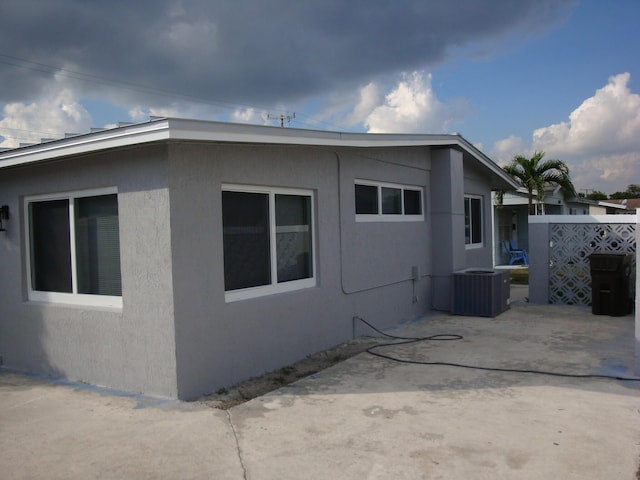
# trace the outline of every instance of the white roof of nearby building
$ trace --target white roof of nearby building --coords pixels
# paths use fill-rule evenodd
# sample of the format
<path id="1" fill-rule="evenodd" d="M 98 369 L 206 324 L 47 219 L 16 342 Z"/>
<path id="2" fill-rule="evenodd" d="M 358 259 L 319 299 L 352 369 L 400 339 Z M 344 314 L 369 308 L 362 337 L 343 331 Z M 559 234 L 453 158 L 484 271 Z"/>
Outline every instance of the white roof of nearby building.
<path id="1" fill-rule="evenodd" d="M 113 129 L 97 129 L 85 134 L 74 135 L 37 144 L 27 145 L 0 152 L 0 169 L 49 161 L 66 157 L 117 148 L 164 141 L 203 141 L 229 143 L 248 143 L 370 148 L 375 147 L 440 146 L 447 146 L 457 148 L 476 160 L 493 174 L 493 187 L 506 190 L 517 188 L 517 184 L 494 162 L 459 134 L 386 134 L 350 133 L 266 126 L 173 118 L 157 118 L 146 122 L 134 124 L 123 124 Z"/>
<path id="2" fill-rule="evenodd" d="M 617 209 L 624 210 L 628 209 L 626 205 L 621 203 L 613 203 L 606 201 L 598 201 L 597 204 L 603 207 Z"/>

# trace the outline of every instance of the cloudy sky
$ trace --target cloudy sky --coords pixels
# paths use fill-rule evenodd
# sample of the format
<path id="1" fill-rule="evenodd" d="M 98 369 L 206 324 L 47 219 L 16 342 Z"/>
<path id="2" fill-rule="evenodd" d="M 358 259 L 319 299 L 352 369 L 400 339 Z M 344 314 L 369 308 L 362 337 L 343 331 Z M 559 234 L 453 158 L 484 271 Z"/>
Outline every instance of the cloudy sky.
<path id="1" fill-rule="evenodd" d="M 625 0 L 175 0 L 0 0 L 0 148 L 129 121 L 145 121 L 152 115 L 257 123 L 278 124 L 279 115 L 292 116 L 289 127 L 364 132 L 460 133 L 501 165 L 516 155 L 541 150 L 568 163 L 578 191 L 597 189 L 609 194 L 640 182 L 640 0 Z"/>

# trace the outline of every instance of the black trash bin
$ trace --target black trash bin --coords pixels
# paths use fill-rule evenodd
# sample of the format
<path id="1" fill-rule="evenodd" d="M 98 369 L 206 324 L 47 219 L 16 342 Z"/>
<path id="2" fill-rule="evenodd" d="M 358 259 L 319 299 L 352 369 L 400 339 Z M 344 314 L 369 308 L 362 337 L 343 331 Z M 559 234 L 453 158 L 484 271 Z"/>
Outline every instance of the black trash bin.
<path id="1" fill-rule="evenodd" d="M 630 313 L 632 304 L 630 296 L 629 280 L 631 271 L 632 255 L 609 253 L 594 253 L 589 256 L 592 281 L 592 313 L 597 315 L 623 316 Z"/>

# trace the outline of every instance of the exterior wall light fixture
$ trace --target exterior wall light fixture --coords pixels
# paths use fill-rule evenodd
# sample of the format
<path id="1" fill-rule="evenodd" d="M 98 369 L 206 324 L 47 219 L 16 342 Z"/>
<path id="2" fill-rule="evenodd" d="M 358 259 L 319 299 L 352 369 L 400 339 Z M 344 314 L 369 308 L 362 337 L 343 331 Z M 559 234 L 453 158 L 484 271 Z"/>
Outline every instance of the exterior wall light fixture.
<path id="1" fill-rule="evenodd" d="M 8 205 L 4 205 L 0 207 L 0 231 L 6 231 L 5 225 L 3 224 L 3 220 L 7 221 L 10 217 L 9 212 L 9 207 Z"/>

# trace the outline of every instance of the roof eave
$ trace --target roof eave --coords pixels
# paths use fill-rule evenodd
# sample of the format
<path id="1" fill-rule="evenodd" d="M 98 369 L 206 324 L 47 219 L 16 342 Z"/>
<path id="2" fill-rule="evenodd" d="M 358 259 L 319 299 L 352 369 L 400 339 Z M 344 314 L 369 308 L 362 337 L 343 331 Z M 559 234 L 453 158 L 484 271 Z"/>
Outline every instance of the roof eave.
<path id="1" fill-rule="evenodd" d="M 251 143 L 370 148 L 375 147 L 440 146 L 456 146 L 466 151 L 493 174 L 491 184 L 493 190 L 515 190 L 519 185 L 494 162 L 459 134 L 378 134 L 352 133 L 299 129 L 292 129 L 277 127 L 173 118 L 161 118 L 142 123 L 127 125 L 11 150 L 0 153 L 0 169 L 58 159 L 63 157 L 72 156 L 116 148 L 169 140 L 184 141 L 207 141 L 231 143 Z"/>
<path id="2" fill-rule="evenodd" d="M 492 190 L 509 191 L 518 190 L 521 186 L 498 165 L 481 151 L 459 134 L 454 135 L 458 138 L 461 146 L 477 159 L 494 174 L 492 178 L 491 186 Z"/>
<path id="3" fill-rule="evenodd" d="M 168 122 L 162 120 L 139 124 L 131 125 L 84 134 L 58 140 L 15 149 L 0 153 L 0 168 L 7 168 L 26 164 L 30 164 L 109 149 L 159 141 L 168 139 L 170 134 Z"/>

